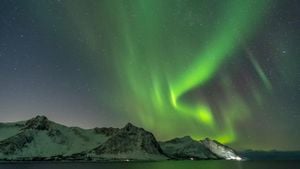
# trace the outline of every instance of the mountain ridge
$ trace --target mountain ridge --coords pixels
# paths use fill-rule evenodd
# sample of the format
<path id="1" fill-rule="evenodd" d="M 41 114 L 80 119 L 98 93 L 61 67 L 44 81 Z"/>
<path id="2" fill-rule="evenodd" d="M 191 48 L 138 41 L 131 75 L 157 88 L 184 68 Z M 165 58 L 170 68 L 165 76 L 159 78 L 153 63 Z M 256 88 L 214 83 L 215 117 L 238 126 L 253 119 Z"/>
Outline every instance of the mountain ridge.
<path id="1" fill-rule="evenodd" d="M 37 116 L 26 121 L 5 123 L 0 123 L 0 160 L 16 161 L 48 160 L 78 160 L 85 161 L 89 160 L 96 161 L 108 160 L 109 161 L 114 160 L 118 161 L 123 160 L 165 160 L 170 159 L 183 160 L 187 159 L 198 160 L 216 159 L 239 160 L 241 159 L 234 150 L 213 140 L 207 139 L 200 141 L 193 140 L 190 136 L 172 139 L 164 142 L 158 142 L 152 133 L 141 128 L 135 126 L 131 123 L 127 123 L 123 128 L 104 127 L 102 128 L 84 129 L 77 127 L 68 127 L 51 121 L 45 116 Z"/>

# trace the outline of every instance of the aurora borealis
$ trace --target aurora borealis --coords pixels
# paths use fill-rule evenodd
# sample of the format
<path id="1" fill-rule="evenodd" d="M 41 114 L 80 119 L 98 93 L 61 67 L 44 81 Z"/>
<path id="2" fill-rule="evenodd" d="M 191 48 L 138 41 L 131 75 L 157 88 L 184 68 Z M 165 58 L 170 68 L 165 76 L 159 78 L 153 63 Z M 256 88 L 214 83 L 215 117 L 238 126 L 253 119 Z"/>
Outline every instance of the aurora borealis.
<path id="1" fill-rule="evenodd" d="M 2 22 L 0 44 L 1 90 L 0 118 L 9 121 L 39 114 L 44 114 L 55 120 L 68 124 L 86 127 L 103 126 L 121 126 L 129 121 L 154 133 L 157 138 L 163 140 L 188 135 L 196 139 L 210 137 L 242 149 L 275 149 L 292 150 L 300 148 L 296 141 L 300 139 L 300 134 L 297 130 L 300 121 L 299 108 L 299 48 L 298 50 L 300 23 L 299 2 L 291 0 L 286 2 L 273 0 L 226 0 L 222 1 L 206 0 L 123 0 L 118 1 L 108 0 L 70 0 L 12 1 L 4 0 L 2 7 L 1 17 Z"/>

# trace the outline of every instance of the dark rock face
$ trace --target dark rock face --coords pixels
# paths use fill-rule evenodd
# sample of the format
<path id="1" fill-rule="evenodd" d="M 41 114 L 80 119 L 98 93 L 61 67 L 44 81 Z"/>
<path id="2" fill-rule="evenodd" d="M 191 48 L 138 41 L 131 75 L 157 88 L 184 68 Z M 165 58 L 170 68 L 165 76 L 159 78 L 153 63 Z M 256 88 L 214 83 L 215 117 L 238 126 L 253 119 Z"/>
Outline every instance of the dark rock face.
<path id="1" fill-rule="evenodd" d="M 28 132 L 23 132 L 13 137 L 11 137 L 7 139 L 1 141 L 0 144 L 0 152 L 6 155 L 10 155 L 15 153 L 17 151 L 21 150 L 23 148 L 33 140 L 33 135 L 32 131 L 26 131 Z"/>
<path id="2" fill-rule="evenodd" d="M 217 155 L 219 157 L 223 159 L 232 160 L 242 160 L 241 157 L 239 157 L 235 151 L 227 146 L 224 145 L 214 140 L 212 140 L 208 138 L 205 138 L 207 139 L 201 141 L 202 144 L 213 153 Z"/>
<path id="3" fill-rule="evenodd" d="M 130 152 L 139 151 L 151 154 L 157 155 L 161 155 L 164 153 L 163 152 L 153 135 L 153 134 L 144 130 L 144 129 L 133 126 L 130 122 L 127 125 L 114 135 L 110 138 L 103 144 L 95 149 L 93 150 L 97 154 L 111 154 L 126 153 Z"/>
<path id="4" fill-rule="evenodd" d="M 100 134 L 102 134 L 106 136 L 111 136 L 117 133 L 120 129 L 116 128 L 109 127 L 109 128 L 104 127 L 102 128 L 94 128 L 95 133 Z"/>
<path id="5" fill-rule="evenodd" d="M 48 130 L 50 126 L 50 121 L 46 118 L 48 117 L 42 116 L 36 116 L 35 118 L 28 120 L 25 124 L 25 128 L 23 129 L 29 129 L 44 130 Z"/>

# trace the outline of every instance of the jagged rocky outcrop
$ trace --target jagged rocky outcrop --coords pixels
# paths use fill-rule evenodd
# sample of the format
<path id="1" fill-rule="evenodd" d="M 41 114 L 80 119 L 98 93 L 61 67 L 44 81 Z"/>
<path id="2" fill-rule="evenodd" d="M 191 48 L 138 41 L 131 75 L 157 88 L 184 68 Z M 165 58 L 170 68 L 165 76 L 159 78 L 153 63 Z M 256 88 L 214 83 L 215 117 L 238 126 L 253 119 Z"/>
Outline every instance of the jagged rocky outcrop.
<path id="1" fill-rule="evenodd" d="M 212 140 L 208 138 L 205 139 L 200 141 L 203 145 L 213 153 L 219 157 L 223 159 L 230 160 L 242 160 L 242 158 L 231 148 L 222 144 L 215 140 Z"/>
<path id="2" fill-rule="evenodd" d="M 177 138 L 164 142 L 158 143 L 153 134 L 141 128 L 135 126 L 129 123 L 123 128 L 105 128 L 83 129 L 76 127 L 68 127 L 49 120 L 44 116 L 37 116 L 29 120 L 12 123 L 0 123 L 0 160 L 80 160 L 84 161 L 89 160 L 153 160 L 180 159 L 224 159 L 239 160 L 241 159 L 234 150 L 213 140 L 207 139 L 200 141 L 196 141 L 189 137 Z"/>
<path id="3" fill-rule="evenodd" d="M 44 130 L 49 130 L 50 126 L 52 122 L 49 121 L 47 117 L 43 116 L 36 116 L 36 117 L 31 119 L 27 121 L 26 121 L 24 129 L 29 129 Z"/>
<path id="4" fill-rule="evenodd" d="M 148 160 L 163 159 L 167 159 L 155 138 L 152 133 L 149 132 L 135 126 L 130 123 L 128 123 L 124 128 L 120 129 L 117 133 L 113 135 L 104 143 L 98 147 L 89 152 L 88 151 L 88 156 L 95 157 L 107 158 L 122 159 L 137 159 Z"/>
<path id="5" fill-rule="evenodd" d="M 190 136 L 186 136 L 181 138 L 177 138 L 164 142 L 160 142 L 161 147 L 166 154 L 170 157 L 177 159 L 219 159 L 219 156 L 218 156 L 213 153 L 202 144 L 201 142 L 193 140 Z"/>

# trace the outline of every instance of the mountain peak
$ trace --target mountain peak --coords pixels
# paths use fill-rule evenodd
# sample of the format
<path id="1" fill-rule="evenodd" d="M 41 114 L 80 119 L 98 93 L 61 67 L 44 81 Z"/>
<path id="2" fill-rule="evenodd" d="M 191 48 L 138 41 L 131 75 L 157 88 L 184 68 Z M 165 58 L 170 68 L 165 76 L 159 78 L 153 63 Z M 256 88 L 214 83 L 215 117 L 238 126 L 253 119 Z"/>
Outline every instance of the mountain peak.
<path id="1" fill-rule="evenodd" d="M 45 116 L 43 115 L 38 115 L 32 119 L 36 119 L 38 121 L 44 121 L 49 119 Z"/>
<path id="2" fill-rule="evenodd" d="M 125 126 L 125 128 L 127 128 L 130 127 L 128 128 L 137 127 L 132 124 L 133 123 L 128 122 Z"/>
<path id="3" fill-rule="evenodd" d="M 213 140 L 207 137 L 203 140 L 207 141 L 211 141 Z"/>
<path id="4" fill-rule="evenodd" d="M 194 140 L 189 136 L 185 136 L 180 139 L 187 140 Z"/>
<path id="5" fill-rule="evenodd" d="M 130 123 L 128 123 L 121 129 L 113 135 L 104 143 L 90 152 L 92 156 L 95 155 L 104 158 L 108 156 L 113 156 L 117 158 L 123 158 L 128 159 L 133 158 L 146 158 L 154 156 L 161 158 L 166 158 L 163 153 L 153 134 L 147 131 L 142 128 L 137 127 Z"/>
<path id="6" fill-rule="evenodd" d="M 48 130 L 49 128 L 50 121 L 49 121 L 47 117 L 42 115 L 39 115 L 29 120 L 25 123 L 25 129 L 31 129 L 44 130 Z"/>

